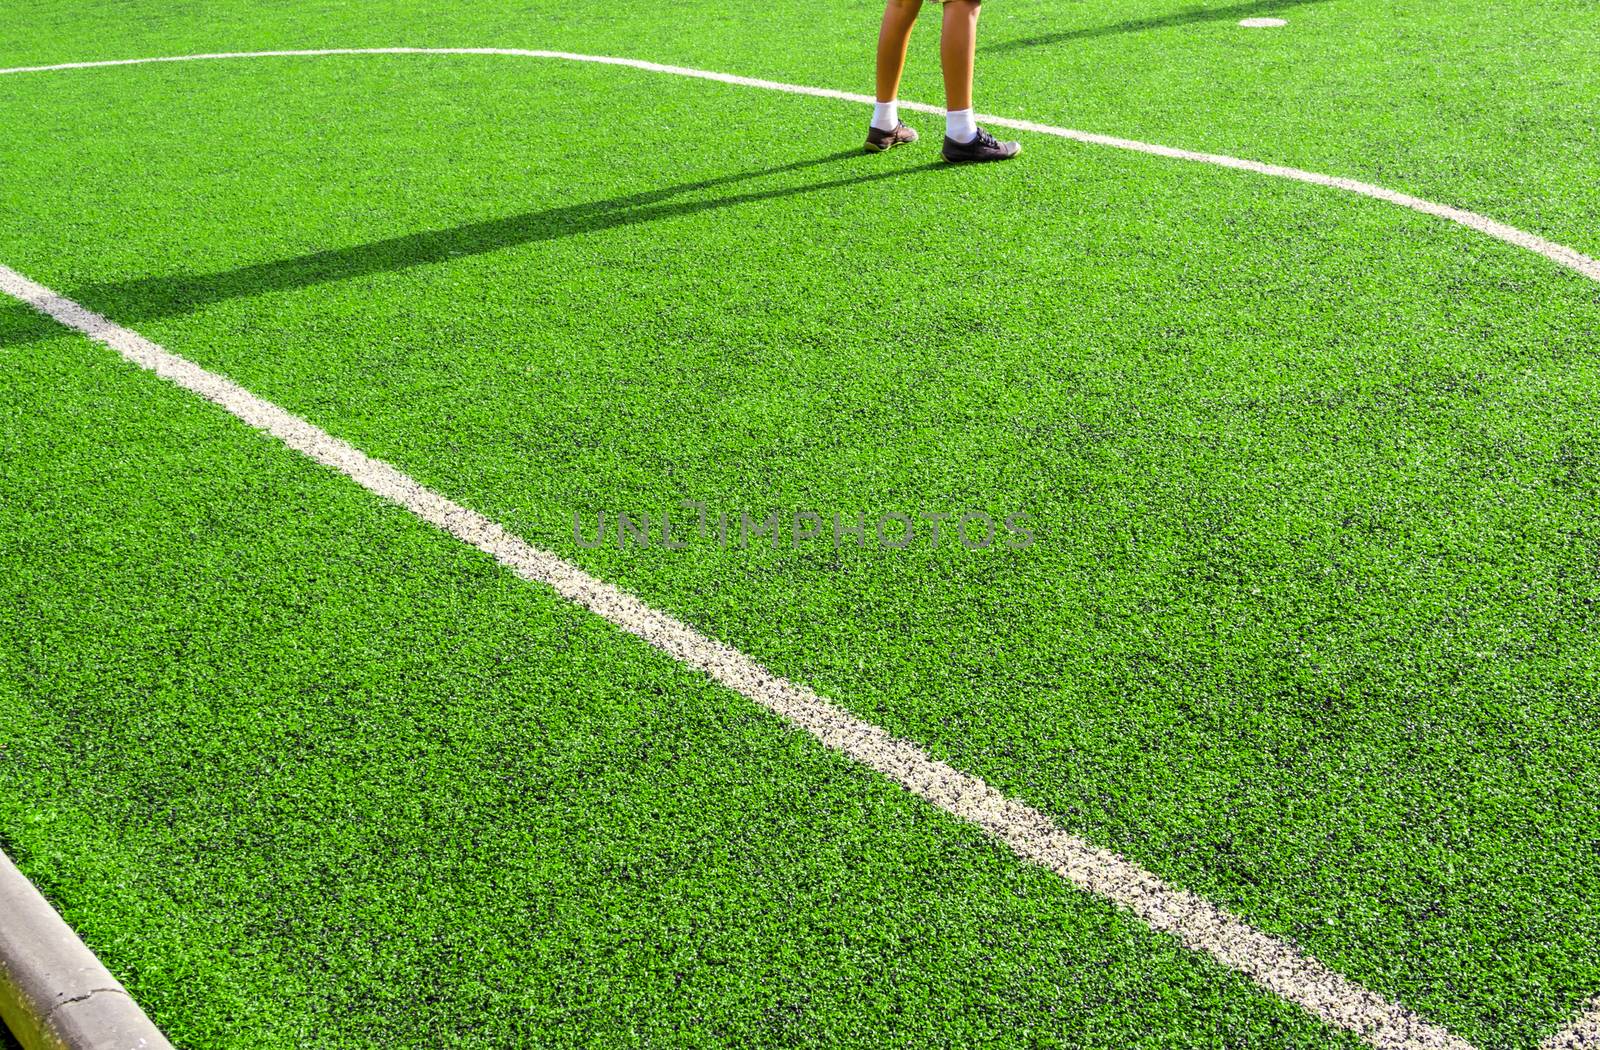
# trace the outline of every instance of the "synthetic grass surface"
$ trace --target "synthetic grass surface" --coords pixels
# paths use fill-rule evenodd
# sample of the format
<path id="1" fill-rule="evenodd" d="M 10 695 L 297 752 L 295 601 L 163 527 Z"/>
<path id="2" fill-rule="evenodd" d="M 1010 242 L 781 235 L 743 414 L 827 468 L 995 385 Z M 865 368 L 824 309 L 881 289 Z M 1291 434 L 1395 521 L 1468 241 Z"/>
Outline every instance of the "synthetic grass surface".
<path id="1" fill-rule="evenodd" d="M 1591 60 L 1600 45 L 1593 0 L 1391 2 L 1387 0 L 1053 0 L 992 4 L 982 17 L 979 110 L 1301 167 L 1368 180 L 1490 214 L 1599 255 L 1600 181 L 1592 176 L 1600 133 L 1600 66 Z M 0 61 L 10 65 L 222 50 L 376 46 L 505 46 L 614 54 L 861 92 L 872 90 L 871 56 L 882 5 L 876 0 L 773 0 L 741 5 L 695 0 L 655 7 L 578 0 L 557 4 L 346 3 L 341 0 L 215 0 L 182 4 L 137 0 L 95 7 L 45 0 L 29 5 L 27 22 L 0 41 Z M 903 96 L 941 103 L 933 4 L 918 31 Z M 608 133 L 638 116 L 595 99 L 570 115 Z M 758 102 L 755 109 L 724 130 L 722 148 L 762 137 Z M 1284 31 L 1241 30 L 1238 20 L 1264 14 L 1289 19 Z M 808 134 L 826 138 L 835 122 L 818 118 Z M 853 146 L 858 126 L 841 138 Z"/>
<path id="2" fill-rule="evenodd" d="M 597 620 L 510 576 L 489 561 L 80 340 L 57 336 L 6 357 L 4 418 L 5 632 L 19 641 L 0 667 L 0 824 L 13 854 L 181 1046 L 682 1045 L 1171 1045 L 1170 1032 L 1197 1045 L 1341 1045 L 1299 1013 L 997 847 Z"/>
<path id="3" fill-rule="evenodd" d="M 1026 162 L 992 172 L 942 172 L 915 150 L 873 160 L 837 151 L 859 137 L 860 111 L 826 102 L 524 59 L 295 59 L 0 78 L 0 98 L 21 129 L 5 149 L 3 261 L 267 396 L 972 771 L 1487 1046 L 1532 1046 L 1599 987 L 1594 798 L 1595 288 L 1538 258 L 1396 209 L 1299 186 L 1030 138 Z M 573 512 L 670 509 L 687 496 L 724 511 L 1028 510 L 1040 538 L 1029 550 L 788 550 L 582 551 L 570 535 Z M 1260 1017 L 1234 1021 L 1229 1008 L 1149 1023 L 1152 1044 L 1260 1036 Z M 18 361 L 71 342 L 17 308 L 2 311 Z M 104 759 L 45 747 L 29 755 L 62 777 Z M 212 498 L 251 513 L 282 496 L 263 476 L 255 490 Z M 273 552 L 242 578 L 273 582 L 303 559 Z M 128 904 L 103 900 L 107 944 L 130 935 Z M 577 98 L 629 115 L 597 137 Z M 382 642 L 389 624 L 376 607 L 342 618 Z M 394 758 L 377 746 L 341 758 L 347 776 Z M 48 881 L 58 900 L 86 877 L 80 866 Z M 59 510 L 28 521 L 46 538 L 68 527 Z M 153 675 L 174 659 L 158 642 L 141 662 Z M 172 393 L 165 415 L 207 416 Z M 22 638 L 45 632 L 38 616 L 17 616 Z M 525 612 L 487 614 L 490 636 Z M 112 724 L 106 753 L 137 737 Z M 442 881 L 469 894 L 478 869 Z M 81 690 L 123 704 L 116 683 Z M 185 754 L 188 727 L 158 737 Z M 12 483 L 37 485 L 19 453 Z M 71 651 L 99 633 L 56 634 Z M 615 681 L 603 652 L 590 676 Z"/>

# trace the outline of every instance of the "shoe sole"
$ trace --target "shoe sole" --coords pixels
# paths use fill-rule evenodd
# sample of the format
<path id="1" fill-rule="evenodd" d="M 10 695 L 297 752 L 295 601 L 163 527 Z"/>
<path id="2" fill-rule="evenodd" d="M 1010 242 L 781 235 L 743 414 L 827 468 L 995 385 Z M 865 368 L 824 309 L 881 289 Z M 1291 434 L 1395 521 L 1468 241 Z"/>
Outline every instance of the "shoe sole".
<path id="1" fill-rule="evenodd" d="M 995 163 L 1013 160 L 1021 156 L 1023 151 L 1020 144 L 1015 152 L 1005 156 L 998 156 L 971 158 L 965 157 L 953 158 L 946 154 L 941 154 L 945 162 L 953 165 L 972 164 Z"/>
<path id="2" fill-rule="evenodd" d="M 913 138 L 908 141 L 902 142 L 893 142 L 885 146 L 878 146 L 869 141 L 864 145 L 864 151 L 870 153 L 878 153 L 887 152 L 900 146 L 904 146 L 913 144 L 919 140 L 917 138 Z"/>

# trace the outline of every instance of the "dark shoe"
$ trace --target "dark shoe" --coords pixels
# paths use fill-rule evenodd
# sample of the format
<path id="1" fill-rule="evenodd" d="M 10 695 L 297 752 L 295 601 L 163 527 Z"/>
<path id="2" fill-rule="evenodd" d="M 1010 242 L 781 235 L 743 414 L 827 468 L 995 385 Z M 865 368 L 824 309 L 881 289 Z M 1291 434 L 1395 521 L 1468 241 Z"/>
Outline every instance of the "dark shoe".
<path id="1" fill-rule="evenodd" d="M 944 139 L 942 154 L 948 163 L 978 163 L 1008 160 L 1018 156 L 1022 150 L 1021 143 L 1013 141 L 1000 142 L 980 127 L 975 138 L 968 143 L 958 143 L 948 137 Z"/>
<path id="2" fill-rule="evenodd" d="M 919 137 L 916 131 L 901 123 L 892 131 L 883 131 L 870 126 L 864 149 L 869 152 L 885 152 L 897 146 L 915 143 Z"/>

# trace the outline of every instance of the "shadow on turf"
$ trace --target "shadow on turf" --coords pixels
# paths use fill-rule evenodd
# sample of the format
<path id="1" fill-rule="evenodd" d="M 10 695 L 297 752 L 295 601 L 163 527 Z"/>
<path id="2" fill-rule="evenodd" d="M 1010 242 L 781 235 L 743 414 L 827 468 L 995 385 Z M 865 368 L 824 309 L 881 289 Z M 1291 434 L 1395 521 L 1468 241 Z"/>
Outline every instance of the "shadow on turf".
<path id="1" fill-rule="evenodd" d="M 1252 0 L 1223 7 L 1196 7 L 1164 16 L 1133 20 L 1107 25 L 1044 35 L 1004 42 L 982 49 L 986 55 L 1065 42 L 1088 40 L 1117 35 L 1217 21 L 1235 21 L 1246 18 L 1266 16 L 1313 3 L 1323 3 L 1329 0 Z"/>
<path id="2" fill-rule="evenodd" d="M 929 172 L 943 166 L 936 162 L 909 167 L 896 167 L 784 187 L 684 200 L 674 198 L 852 160 L 871 165 L 875 159 L 856 149 L 775 167 L 677 185 L 606 200 L 547 209 L 440 230 L 416 233 L 351 247 L 322 251 L 217 273 L 172 275 L 80 287 L 67 295 L 126 324 L 189 313 L 216 302 L 290 290 L 357 277 L 395 271 L 518 246 L 748 204 Z M 61 331 L 47 326 L 0 326 L 0 346 L 33 341 Z"/>

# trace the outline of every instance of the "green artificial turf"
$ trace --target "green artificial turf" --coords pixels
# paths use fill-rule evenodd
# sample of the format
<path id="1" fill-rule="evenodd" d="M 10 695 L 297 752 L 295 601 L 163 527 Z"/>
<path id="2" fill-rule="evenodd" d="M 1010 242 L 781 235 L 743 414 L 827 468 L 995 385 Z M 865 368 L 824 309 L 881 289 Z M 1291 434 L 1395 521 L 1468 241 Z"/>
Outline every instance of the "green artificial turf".
<path id="1" fill-rule="evenodd" d="M 991 3 L 983 18 L 977 103 L 979 110 L 1201 150 L 1228 153 L 1372 181 L 1471 208 L 1600 255 L 1600 181 L 1592 177 L 1600 124 L 1600 65 L 1590 60 L 1600 45 L 1593 0 L 1423 0 L 1402 4 L 1381 0 L 1058 0 L 1027 3 Z M 731 6 L 721 0 L 688 0 L 657 8 L 582 0 L 484 5 L 390 0 L 355 5 L 341 0 L 204 0 L 174 5 L 166 0 L 122 0 L 110 7 L 41 0 L 28 6 L 27 30 L 0 37 L 0 62 L 11 65 L 244 49 L 412 46 L 522 47 L 620 55 L 861 92 L 872 90 L 871 56 L 882 5 L 878 0 L 773 0 Z M 942 104 L 935 40 L 938 13 L 929 7 L 915 40 L 903 96 Z M 599 98 L 571 115 L 608 131 L 636 114 L 609 110 Z M 1241 17 L 1286 17 L 1286 31 L 1249 31 L 1236 26 Z M 745 141 L 754 115 L 724 133 Z"/>
<path id="2" fill-rule="evenodd" d="M 0 261 L 221 372 L 1002 788 L 1486 1047 L 1533 1047 L 1600 988 L 1596 697 L 1597 287 L 1530 254 L 1388 205 L 1236 173 L 1031 137 L 1022 163 L 978 172 L 940 169 L 929 148 L 860 156 L 861 108 L 631 71 L 510 58 L 383 57 L 152 66 L 0 78 L 14 133 L 0 147 Z M 1060 1040 L 1068 1045 L 1255 1045 L 1334 1038 L 956 829 L 708 687 L 180 395 L 14 306 L 0 306 L 7 395 L 8 681 L 0 838 L 173 1031 L 195 1042 L 293 1040 L 336 1017 L 346 1040 L 700 1042 Z M 1488 212 L 1590 250 L 1595 127 L 1562 120 L 1588 77 L 1581 3 L 1495 24 L 1496 6 L 1327 3 L 1277 7 L 1293 31 L 1247 36 L 1223 5 L 1055 5 L 986 15 L 985 109 L 1360 176 Z M 119 7 L 116 51 L 63 7 L 7 63 L 258 47 L 417 44 L 570 47 L 856 89 L 870 10 L 853 2 L 807 20 L 799 9 L 518 13 L 352 8 Z M 770 548 L 582 549 L 572 515 L 673 510 L 685 498 L 726 513 L 1026 512 L 1038 538 L 1027 550 Z M 669 991 L 665 961 L 706 941 L 718 964 Z M 1519 62 L 1520 80 L 1468 73 Z"/>
<path id="3" fill-rule="evenodd" d="M 4 630 L 17 641 L 0 669 L 0 820 L 9 850 L 181 1046 L 700 1046 L 971 1045 L 1170 1046 L 1342 1045 L 1300 1013 L 1038 870 L 658 654 L 225 417 L 71 337 L 49 337 L 6 357 L 4 418 Z"/>

